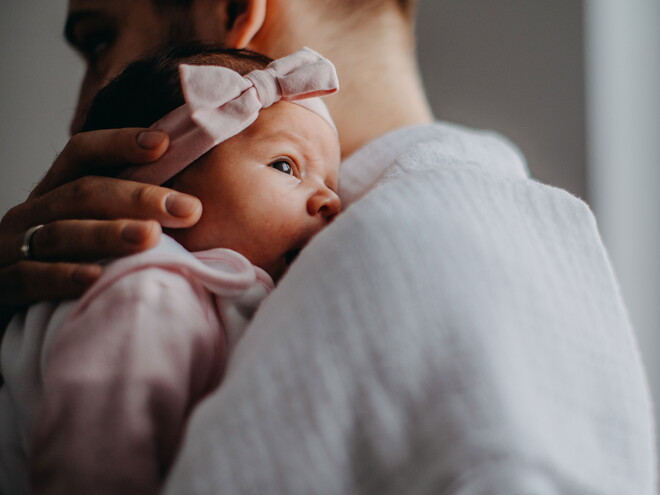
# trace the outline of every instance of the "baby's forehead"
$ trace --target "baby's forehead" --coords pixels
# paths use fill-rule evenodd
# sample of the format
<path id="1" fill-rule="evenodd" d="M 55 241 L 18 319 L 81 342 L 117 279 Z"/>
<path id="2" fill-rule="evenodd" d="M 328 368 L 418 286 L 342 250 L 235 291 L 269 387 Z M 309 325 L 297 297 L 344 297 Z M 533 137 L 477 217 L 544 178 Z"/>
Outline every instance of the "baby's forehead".
<path id="1" fill-rule="evenodd" d="M 299 148 L 315 150 L 320 152 L 339 151 L 339 143 L 337 135 L 333 127 L 323 118 L 311 110 L 291 102 L 278 102 L 270 107 L 262 110 L 254 123 L 246 129 L 246 134 L 251 138 L 276 142 L 286 142 Z"/>

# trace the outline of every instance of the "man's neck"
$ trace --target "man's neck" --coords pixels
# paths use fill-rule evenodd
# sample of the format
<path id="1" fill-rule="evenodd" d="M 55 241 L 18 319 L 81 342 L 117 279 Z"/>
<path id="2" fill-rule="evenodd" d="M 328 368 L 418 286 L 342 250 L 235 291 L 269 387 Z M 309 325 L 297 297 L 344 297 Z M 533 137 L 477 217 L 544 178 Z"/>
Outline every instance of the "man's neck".
<path id="1" fill-rule="evenodd" d="M 324 54 L 334 62 L 337 68 L 341 89 L 337 94 L 325 99 L 338 128 L 343 159 L 347 157 L 372 140 L 390 131 L 412 125 L 430 123 L 434 118 L 423 88 L 413 49 L 408 35 L 400 30 L 391 29 L 386 36 L 381 36 L 382 43 L 356 44 L 356 50 L 346 50 L 347 44 L 342 44 L 338 50 Z"/>
<path id="2" fill-rule="evenodd" d="M 273 16 L 272 24 L 262 30 L 265 35 L 263 47 L 268 49 L 267 53 L 274 57 L 285 55 L 305 45 L 317 50 L 335 64 L 339 76 L 340 90 L 337 94 L 324 99 L 328 106 L 338 129 L 343 158 L 347 157 L 372 140 L 390 131 L 412 125 L 429 123 L 433 121 L 433 115 L 424 92 L 414 53 L 414 42 L 410 27 L 395 8 L 372 19 L 369 26 L 363 24 L 353 29 L 349 26 L 333 26 L 331 22 L 288 23 L 286 30 L 281 32 L 288 18 L 300 12 L 286 10 L 295 8 L 294 2 L 284 2 L 278 5 L 282 11 Z"/>
<path id="3" fill-rule="evenodd" d="M 342 154 L 342 158 L 348 157 L 364 145 L 382 135 L 399 128 L 432 122 L 434 118 L 424 92 L 415 62 L 404 60 L 399 64 L 382 65 L 362 68 L 358 65 L 342 59 L 335 59 L 342 90 L 335 96 L 325 99 L 339 132 Z"/>

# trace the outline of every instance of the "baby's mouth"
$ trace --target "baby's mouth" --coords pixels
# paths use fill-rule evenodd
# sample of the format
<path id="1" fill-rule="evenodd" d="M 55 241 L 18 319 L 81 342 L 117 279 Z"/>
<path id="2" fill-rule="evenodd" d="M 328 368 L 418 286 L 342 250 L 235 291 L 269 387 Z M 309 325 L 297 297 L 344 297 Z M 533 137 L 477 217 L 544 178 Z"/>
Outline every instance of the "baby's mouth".
<path id="1" fill-rule="evenodd" d="M 289 251 L 284 255 L 286 265 L 288 266 L 294 262 L 301 250 L 301 248 L 297 248 Z"/>

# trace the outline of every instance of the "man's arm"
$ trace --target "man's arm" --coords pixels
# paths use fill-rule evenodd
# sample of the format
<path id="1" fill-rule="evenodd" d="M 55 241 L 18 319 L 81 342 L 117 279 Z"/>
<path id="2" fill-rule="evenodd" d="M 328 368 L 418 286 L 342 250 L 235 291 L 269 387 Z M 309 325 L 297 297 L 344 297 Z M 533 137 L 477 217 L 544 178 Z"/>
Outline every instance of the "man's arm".
<path id="1" fill-rule="evenodd" d="M 11 314 L 11 307 L 45 299 L 61 299 L 79 296 L 101 273 L 100 266 L 89 263 L 102 258 L 121 256 L 145 250 L 158 242 L 160 231 L 156 223 L 166 227 L 179 228 L 191 226 L 198 220 L 201 213 L 201 204 L 196 198 L 159 187 L 89 174 L 111 175 L 127 164 L 149 163 L 160 157 L 169 145 L 167 134 L 133 128 L 95 131 L 74 135 L 47 173 L 25 202 L 9 210 L 0 222 L 0 299 L 1 317 Z M 22 260 L 20 249 L 27 229 L 42 224 L 43 228 L 36 232 L 32 242 L 34 260 Z"/>
<path id="2" fill-rule="evenodd" d="M 39 493 L 60 494 L 83 493 L 156 493 L 177 449 L 185 419 L 191 407 L 218 379 L 222 364 L 224 341 L 211 298 L 191 285 L 182 275 L 160 269 L 149 268 L 129 274 L 83 298 L 43 352 L 43 401 L 32 441 L 30 469 L 34 488 Z"/>

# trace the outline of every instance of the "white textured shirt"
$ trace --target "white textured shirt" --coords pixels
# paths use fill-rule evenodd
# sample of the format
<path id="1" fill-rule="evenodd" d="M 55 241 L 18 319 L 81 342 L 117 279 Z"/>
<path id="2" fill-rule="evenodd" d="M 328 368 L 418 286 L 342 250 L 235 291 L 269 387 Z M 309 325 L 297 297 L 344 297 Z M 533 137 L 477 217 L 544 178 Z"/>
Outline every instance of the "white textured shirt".
<path id="1" fill-rule="evenodd" d="M 497 136 L 440 124 L 397 130 L 370 143 L 343 163 L 340 184 L 345 211 L 310 243 L 262 306 L 232 356 L 224 384 L 197 407 L 191 418 L 184 444 L 165 488 L 167 494 L 637 494 L 655 494 L 656 478 L 652 406 L 635 339 L 592 214 L 583 202 L 563 191 L 528 179 L 520 154 Z"/>

